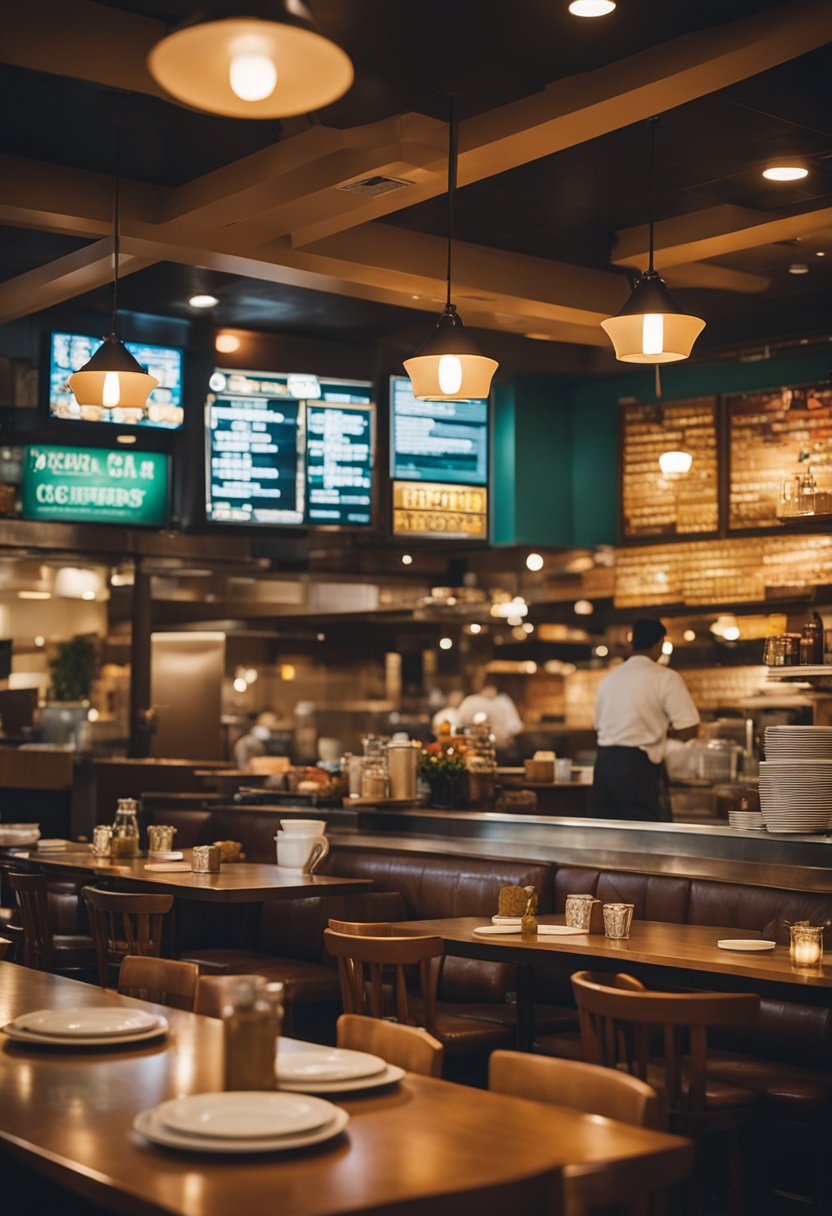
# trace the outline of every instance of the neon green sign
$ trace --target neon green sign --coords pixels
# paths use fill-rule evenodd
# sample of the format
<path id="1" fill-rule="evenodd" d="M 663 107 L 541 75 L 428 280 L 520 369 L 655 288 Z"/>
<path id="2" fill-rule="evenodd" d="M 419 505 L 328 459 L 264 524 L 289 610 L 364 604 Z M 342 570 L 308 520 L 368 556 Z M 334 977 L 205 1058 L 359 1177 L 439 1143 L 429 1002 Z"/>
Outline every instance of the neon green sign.
<path id="1" fill-rule="evenodd" d="M 157 452 L 127 452 L 116 450 L 39 445 L 29 445 L 25 451 L 22 490 L 22 514 L 25 519 L 72 522 L 113 523 L 129 526 L 162 527 L 167 523 L 168 493 L 168 457 Z"/>

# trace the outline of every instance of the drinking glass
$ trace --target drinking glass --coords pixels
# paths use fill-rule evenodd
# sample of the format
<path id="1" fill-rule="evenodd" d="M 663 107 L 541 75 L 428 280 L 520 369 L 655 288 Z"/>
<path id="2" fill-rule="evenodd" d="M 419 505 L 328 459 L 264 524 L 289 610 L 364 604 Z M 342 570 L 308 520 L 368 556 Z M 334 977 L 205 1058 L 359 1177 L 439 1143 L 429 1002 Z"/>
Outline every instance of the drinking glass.
<path id="1" fill-rule="evenodd" d="M 612 940 L 624 940 L 629 938 L 635 905 L 624 903 L 604 903 L 603 910 L 605 936 Z"/>

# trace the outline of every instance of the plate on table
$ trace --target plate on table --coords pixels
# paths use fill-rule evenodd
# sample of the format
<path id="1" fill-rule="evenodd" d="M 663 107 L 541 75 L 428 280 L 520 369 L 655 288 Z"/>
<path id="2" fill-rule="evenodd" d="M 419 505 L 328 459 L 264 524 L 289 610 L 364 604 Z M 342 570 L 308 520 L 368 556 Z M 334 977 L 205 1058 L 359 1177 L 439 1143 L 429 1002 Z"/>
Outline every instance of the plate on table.
<path id="1" fill-rule="evenodd" d="M 134 1130 L 150 1142 L 166 1147 L 213 1154 L 268 1153 L 289 1151 L 325 1142 L 341 1134 L 349 1122 L 348 1112 L 332 1106 L 333 1116 L 327 1123 L 306 1133 L 269 1138 L 241 1139 L 216 1138 L 203 1135 L 192 1136 L 172 1131 L 158 1118 L 156 1109 L 146 1110 L 137 1115 L 133 1124 Z"/>
<path id="2" fill-rule="evenodd" d="M 491 922 L 495 925 L 515 925 L 520 926 L 522 917 L 513 917 L 494 915 Z"/>
<path id="3" fill-rule="evenodd" d="M 776 942 L 763 939 L 722 939 L 717 942 L 719 949 L 743 952 L 762 952 L 774 950 L 776 946 Z"/>
<path id="4" fill-rule="evenodd" d="M 277 1087 L 282 1091 L 324 1095 L 329 1094 L 343 1094 L 375 1089 L 384 1086 L 395 1084 L 402 1080 L 406 1074 L 404 1069 L 394 1065 L 385 1065 L 383 1072 L 370 1076 L 337 1082 L 315 1082 L 299 1080 L 295 1081 L 285 1080 L 280 1074 L 278 1064 Z"/>
<path id="5" fill-rule="evenodd" d="M 154 1109 L 155 1122 L 172 1132 L 189 1137 L 208 1138 L 221 1141 L 266 1139 L 272 1141 L 289 1136 L 300 1136 L 321 1128 L 332 1121 L 335 1109 L 331 1104 L 318 1098 L 264 1091 L 230 1091 L 190 1095 L 165 1101 Z"/>
<path id="6" fill-rule="evenodd" d="M 479 935 L 511 935 L 515 934 L 519 935 L 521 931 L 521 926 L 519 921 L 513 924 L 494 924 L 478 926 L 473 929 L 474 934 Z"/>
<path id="7" fill-rule="evenodd" d="M 157 862 L 170 862 L 183 860 L 184 855 L 181 850 L 159 851 L 152 851 L 148 850 L 148 858 L 152 859 Z"/>
<path id="8" fill-rule="evenodd" d="M 336 1048 L 323 1048 L 282 1054 L 278 1053 L 277 1068 L 281 1081 L 326 1083 L 365 1078 L 382 1073 L 388 1067 L 384 1060 L 370 1053 Z"/>
<path id="9" fill-rule="evenodd" d="M 540 924 L 538 927 L 538 934 L 546 936 L 568 936 L 583 935 L 589 932 L 588 930 L 581 928 L 563 925 L 558 925 Z"/>
<path id="10" fill-rule="evenodd" d="M 35 1011 L 22 1015 L 12 1023 L 16 1028 L 36 1034 L 62 1038 L 123 1037 L 159 1028 L 160 1022 L 164 1020 L 158 1015 L 139 1010 L 125 1009 L 117 1007 L 89 1007 Z"/>
<path id="11" fill-rule="evenodd" d="M 166 1019 L 160 1018 L 158 1025 L 151 1029 L 122 1036 L 64 1037 L 33 1033 L 16 1027 L 12 1022 L 2 1027 L 3 1032 L 12 1040 L 36 1046 L 60 1047 L 66 1050 L 84 1047 L 119 1047 L 143 1044 L 167 1034 L 170 1027 Z"/>
<path id="12" fill-rule="evenodd" d="M 73 843 L 67 839 L 57 838 L 42 838 L 37 841 L 36 847 L 37 851 L 48 851 L 65 849 Z"/>
<path id="13" fill-rule="evenodd" d="M 158 861 L 146 863 L 143 868 L 147 871 L 165 873 L 171 873 L 192 872 L 192 867 L 189 862 L 181 861 Z"/>

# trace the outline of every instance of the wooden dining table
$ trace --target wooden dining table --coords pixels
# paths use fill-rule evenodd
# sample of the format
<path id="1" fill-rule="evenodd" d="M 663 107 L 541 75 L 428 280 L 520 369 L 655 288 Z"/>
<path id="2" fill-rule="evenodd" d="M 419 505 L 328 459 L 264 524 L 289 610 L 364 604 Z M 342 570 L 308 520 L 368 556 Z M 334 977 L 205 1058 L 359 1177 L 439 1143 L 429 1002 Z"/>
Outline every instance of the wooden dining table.
<path id="1" fill-rule="evenodd" d="M 136 1114 L 171 1097 L 222 1089 L 222 1026 L 220 1021 L 133 1000 L 82 983 L 0 962 L 0 1024 L 37 1009 L 120 1005 L 163 1012 L 171 1025 L 168 1037 L 136 1048 L 80 1049 L 36 1047 L 0 1037 L 0 1157 L 5 1187 L 18 1167 L 110 1211 L 137 1216 L 222 1216 L 243 1209 L 247 1216 L 322 1216 L 407 1211 L 408 1216 L 441 1216 L 447 1212 L 485 1216 L 505 1211 L 518 1188 L 534 1187 L 540 1204 L 535 1211 L 556 1210 L 564 1175 L 586 1201 L 612 1194 L 624 1198 L 650 1188 L 668 1188 L 688 1175 L 693 1147 L 687 1139 L 408 1073 L 397 1086 L 333 1100 L 351 1115 L 343 1135 L 310 1149 L 258 1156 L 215 1157 L 154 1147 L 132 1129 Z M 312 1050 L 312 1045 L 281 1038 L 279 1053 Z"/>
<path id="2" fill-rule="evenodd" d="M 600 934 L 577 933 L 573 936 L 522 936 L 518 934 L 476 935 L 473 929 L 491 924 L 490 919 L 479 916 L 400 922 L 402 932 L 442 937 L 447 955 L 513 964 L 517 975 L 517 1039 L 520 1050 L 531 1050 L 533 1039 L 535 970 L 544 965 L 612 972 L 627 971 L 656 986 L 700 987 L 715 991 L 751 992 L 826 1006 L 832 1001 L 832 956 L 826 955 L 824 964 L 816 968 L 800 968 L 791 963 L 788 946 L 780 945 L 764 952 L 743 952 L 718 948 L 718 940 L 760 939 L 762 934 L 751 930 L 715 926 L 634 920 L 628 940 L 611 940 Z M 563 915 L 542 915 L 538 923 L 564 925 Z"/>

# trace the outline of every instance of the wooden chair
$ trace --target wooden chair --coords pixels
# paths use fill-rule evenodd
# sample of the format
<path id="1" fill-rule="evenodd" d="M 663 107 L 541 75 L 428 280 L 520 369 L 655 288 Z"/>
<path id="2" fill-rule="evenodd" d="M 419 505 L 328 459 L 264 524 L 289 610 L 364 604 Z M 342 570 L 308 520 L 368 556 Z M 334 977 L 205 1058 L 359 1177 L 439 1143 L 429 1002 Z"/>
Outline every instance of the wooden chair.
<path id="1" fill-rule="evenodd" d="M 87 908 L 95 946 L 100 985 L 108 987 L 111 968 L 116 968 L 127 955 L 158 958 L 161 952 L 164 917 L 172 909 L 173 899 L 172 895 L 152 894 L 130 894 L 107 891 L 92 887 L 84 887 L 82 892 Z"/>
<path id="2" fill-rule="evenodd" d="M 582 1049 L 586 1062 L 626 1072 L 655 1086 L 663 1094 L 671 1130 L 694 1137 L 720 1131 L 730 1138 L 730 1172 L 731 1212 L 741 1212 L 741 1128 L 751 1120 L 756 1097 L 752 1091 L 708 1080 L 708 1028 L 750 1024 L 759 1012 L 759 997 L 751 994 L 672 993 L 649 991 L 634 977 L 576 972 L 571 978 L 579 1015 Z"/>
<path id="3" fill-rule="evenodd" d="M 49 909 L 47 878 L 42 874 L 9 872 L 8 879 L 16 897 L 22 929 L 22 960 L 25 966 L 44 971 L 73 972 L 94 968 L 96 961 L 93 939 L 84 935 L 54 934 Z"/>
<path id="4" fill-rule="evenodd" d="M 0 960 L 2 960 L 5 956 L 12 944 L 10 940 L 6 938 L 0 938 Z"/>
<path id="5" fill-rule="evenodd" d="M 233 988 L 241 981 L 262 981 L 264 976 L 255 974 L 238 974 L 218 976 L 207 976 L 199 974 L 194 1007 L 194 1012 L 206 1016 L 217 1018 L 221 1018 L 223 1009 Z"/>
<path id="6" fill-rule="evenodd" d="M 337 1021 L 337 1047 L 371 1053 L 380 1057 L 390 1064 L 399 1066 L 407 1071 L 427 1076 L 442 1077 L 444 1050 L 442 1043 L 422 1028 L 354 1014 L 343 1014 Z"/>
<path id="7" fill-rule="evenodd" d="M 200 969 L 193 963 L 166 959 L 128 955 L 123 959 L 120 967 L 117 990 L 120 994 L 193 1012 Z"/>
<path id="8" fill-rule="evenodd" d="M 661 1098 L 655 1089 L 644 1081 L 626 1073 L 581 1062 L 503 1050 L 498 1050 L 491 1055 L 489 1063 L 489 1088 L 493 1091 L 572 1109 L 655 1130 L 663 1130 L 666 1123 Z"/>
<path id="9" fill-rule="evenodd" d="M 385 984 L 385 977 L 392 973 L 393 1010 L 396 1021 L 404 1025 L 417 1024 L 411 1013 L 405 967 L 418 968 L 421 994 L 420 1008 L 424 1027 L 430 1034 L 436 1034 L 436 1007 L 438 980 L 444 953 L 444 942 L 437 936 L 400 936 L 395 933 L 395 926 L 387 922 L 358 923 L 330 920 L 324 935 L 325 944 L 330 954 L 337 958 L 344 1011 L 348 1014 L 365 1014 L 380 1019 L 388 1015 Z"/>

